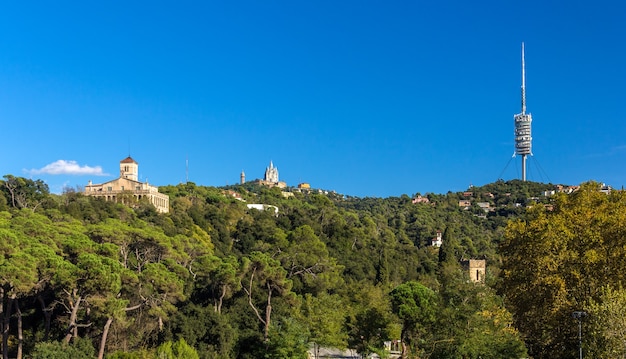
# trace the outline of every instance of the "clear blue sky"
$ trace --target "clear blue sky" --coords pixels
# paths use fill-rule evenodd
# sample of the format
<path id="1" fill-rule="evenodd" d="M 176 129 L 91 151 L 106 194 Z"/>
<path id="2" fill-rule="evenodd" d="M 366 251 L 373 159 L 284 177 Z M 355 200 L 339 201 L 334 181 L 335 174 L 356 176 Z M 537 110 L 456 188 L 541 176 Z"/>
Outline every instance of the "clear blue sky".
<path id="1" fill-rule="evenodd" d="M 237 183 L 242 169 L 250 180 L 262 177 L 270 159 L 279 169 L 280 179 L 294 186 L 300 182 L 350 195 L 382 197 L 431 192 L 443 193 L 521 176 L 519 156 L 513 159 L 513 115 L 520 112 L 521 42 L 526 42 L 527 106 L 533 117 L 533 157 L 529 159 L 528 179 L 536 181 L 571 184 L 594 180 L 618 187 L 626 184 L 626 24 L 626 5 L 619 1 L 315 1 L 144 1 L 5 2 L 0 7 L 0 173 L 45 180 L 56 194 L 64 188 L 108 181 L 119 175 L 119 161 L 130 154 L 139 163 L 140 179 L 156 185 L 177 184 L 186 180 L 186 159 L 189 179 L 199 185 L 218 186 Z"/>

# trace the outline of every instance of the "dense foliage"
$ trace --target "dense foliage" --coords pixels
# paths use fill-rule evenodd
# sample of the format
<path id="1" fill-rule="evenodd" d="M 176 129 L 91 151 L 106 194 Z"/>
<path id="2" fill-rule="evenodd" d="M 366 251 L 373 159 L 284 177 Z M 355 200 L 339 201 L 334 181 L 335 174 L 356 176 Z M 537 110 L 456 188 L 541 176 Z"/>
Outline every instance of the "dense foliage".
<path id="1" fill-rule="evenodd" d="M 516 326 L 524 336 L 531 355 L 536 358 L 576 357 L 578 353 L 578 327 L 576 319 L 572 318 L 572 312 L 583 311 L 589 315 L 583 319 L 587 339 L 583 350 L 593 353 L 595 358 L 617 358 L 626 356 L 624 315 L 624 287 L 626 279 L 626 191 L 613 191 L 609 194 L 601 193 L 599 183 L 586 183 L 577 191 L 569 195 L 557 194 L 552 207 L 535 206 L 529 210 L 525 218 L 511 222 L 507 228 L 505 241 L 502 246 L 504 262 L 500 287 L 515 317 Z"/>
<path id="2" fill-rule="evenodd" d="M 85 196 L 71 189 L 60 195 L 49 194 L 45 183 L 7 175 L 0 183 L 0 319 L 3 357 L 49 358 L 55 352 L 77 351 L 74 357 L 145 358 L 155 357 L 244 358 L 306 358 L 306 351 L 313 346 L 356 349 L 360 354 L 377 353 L 384 356 L 385 341 L 401 340 L 404 356 L 418 358 L 524 358 L 527 352 L 501 296 L 495 290 L 502 262 L 509 272 L 511 261 L 498 252 L 507 221 L 524 215 L 524 206 L 549 200 L 533 198 L 554 186 L 515 181 L 470 188 L 467 193 L 427 194 L 428 203 L 414 203 L 409 196 L 386 198 L 359 198 L 313 192 L 284 195 L 280 189 L 252 185 L 212 188 L 189 183 L 159 188 L 170 197 L 170 214 L 158 214 L 151 204 L 139 200 L 130 207 Z M 461 261 L 472 258 L 487 259 L 488 271 L 485 285 L 472 283 Z M 246 208 L 250 202 L 277 206 L 278 213 Z M 440 230 L 445 242 L 440 249 L 429 245 Z M 595 287 L 598 313 L 611 309 L 599 307 L 603 293 Z M 517 256 L 510 238 L 505 247 L 506 256 Z M 527 340 L 533 343 L 524 323 L 515 317 Z M 462 200 L 471 200 L 472 206 L 460 206 Z M 503 293 L 515 288 L 504 285 Z"/>

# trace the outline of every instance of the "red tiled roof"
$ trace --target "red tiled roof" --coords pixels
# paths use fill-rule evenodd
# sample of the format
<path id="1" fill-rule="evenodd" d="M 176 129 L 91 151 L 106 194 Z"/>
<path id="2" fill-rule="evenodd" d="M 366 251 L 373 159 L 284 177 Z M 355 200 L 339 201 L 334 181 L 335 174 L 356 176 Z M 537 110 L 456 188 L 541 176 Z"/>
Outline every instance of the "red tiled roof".
<path id="1" fill-rule="evenodd" d="M 120 163 L 134 163 L 136 164 L 137 162 L 129 156 L 129 157 L 126 158 L 120 161 Z"/>

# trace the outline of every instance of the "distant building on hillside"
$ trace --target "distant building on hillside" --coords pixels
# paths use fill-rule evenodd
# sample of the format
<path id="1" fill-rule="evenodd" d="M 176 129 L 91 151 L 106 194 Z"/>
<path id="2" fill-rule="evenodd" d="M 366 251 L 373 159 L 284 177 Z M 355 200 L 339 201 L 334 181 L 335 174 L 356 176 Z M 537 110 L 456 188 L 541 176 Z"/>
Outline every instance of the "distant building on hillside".
<path id="1" fill-rule="evenodd" d="M 269 182 L 278 183 L 279 181 L 278 169 L 277 168 L 273 166 L 273 162 L 271 161 L 270 160 L 270 164 L 266 169 L 264 177 L 264 181 Z"/>
<path id="2" fill-rule="evenodd" d="M 277 206 L 265 204 L 248 204 L 246 205 L 248 209 L 253 209 L 261 211 L 269 211 L 267 210 L 274 212 L 275 216 L 278 216 L 279 210 Z"/>
<path id="3" fill-rule="evenodd" d="M 477 202 L 477 205 L 486 213 L 487 213 L 494 210 L 493 207 L 492 209 L 489 202 Z"/>
<path id="4" fill-rule="evenodd" d="M 414 204 L 423 203 L 428 203 L 430 202 L 428 198 L 426 197 L 420 196 L 422 195 L 418 195 L 412 199 L 412 203 Z"/>
<path id="5" fill-rule="evenodd" d="M 570 194 L 578 190 L 579 190 L 580 186 L 568 186 L 566 187 L 562 185 L 556 185 L 555 188 L 557 192 L 563 193 Z"/>
<path id="6" fill-rule="evenodd" d="M 440 248 L 443 242 L 442 236 L 442 233 L 439 229 L 436 233 L 436 237 L 431 239 L 431 246 L 437 247 Z"/>
<path id="7" fill-rule="evenodd" d="M 307 359 L 380 359 L 381 357 L 375 353 L 371 353 L 367 355 L 358 353 L 355 349 L 341 349 L 321 346 L 315 343 L 311 343 L 307 355 Z M 387 352 L 385 358 L 393 359 L 397 359 L 401 358 L 402 348 L 402 343 L 400 340 L 384 341 L 384 347 Z"/>
<path id="8" fill-rule="evenodd" d="M 287 183 L 279 181 L 279 176 L 277 167 L 274 167 L 273 163 L 274 162 L 270 161 L 270 165 L 266 168 L 264 178 L 263 180 L 257 180 L 257 183 L 270 187 L 276 187 L 283 188 L 287 187 Z"/>
<path id="9" fill-rule="evenodd" d="M 305 182 L 304 182 L 297 184 L 296 188 L 292 188 L 291 191 L 294 192 L 303 193 L 308 194 L 306 193 L 311 193 L 312 189 L 310 184 Z"/>
<path id="10" fill-rule="evenodd" d="M 549 197 L 556 194 L 556 190 L 545 190 L 547 191 L 543 191 L 543 193 L 542 193 L 544 197 Z"/>
<path id="11" fill-rule="evenodd" d="M 241 194 L 235 191 L 231 190 L 227 190 L 223 192 L 237 200 L 246 202 L 245 201 L 242 197 Z"/>
<path id="12" fill-rule="evenodd" d="M 471 260 L 466 260 L 462 262 L 463 267 L 467 270 L 471 281 L 475 283 L 484 283 L 486 274 L 486 262 L 483 258 L 482 260 L 476 259 L 469 259 Z"/>
<path id="13" fill-rule="evenodd" d="M 132 198 L 139 200 L 146 199 L 155 206 L 159 213 L 169 213 L 169 196 L 158 192 L 158 187 L 150 185 L 146 182 L 138 182 L 138 163 L 129 156 L 120 162 L 120 177 L 111 181 L 100 184 L 92 184 L 91 179 L 85 188 L 84 195 L 103 198 L 108 201 L 120 202 L 121 203 L 130 204 Z"/>

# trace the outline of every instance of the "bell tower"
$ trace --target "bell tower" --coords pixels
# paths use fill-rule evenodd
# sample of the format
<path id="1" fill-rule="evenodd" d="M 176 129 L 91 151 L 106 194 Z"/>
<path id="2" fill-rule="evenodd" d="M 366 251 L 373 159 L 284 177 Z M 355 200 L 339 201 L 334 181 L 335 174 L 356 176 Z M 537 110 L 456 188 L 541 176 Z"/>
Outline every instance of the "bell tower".
<path id="1" fill-rule="evenodd" d="M 129 156 L 121 161 L 120 162 L 120 178 L 124 178 L 136 181 L 138 181 L 138 163 Z"/>

